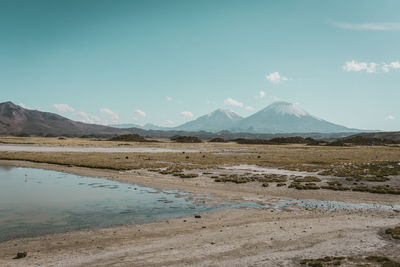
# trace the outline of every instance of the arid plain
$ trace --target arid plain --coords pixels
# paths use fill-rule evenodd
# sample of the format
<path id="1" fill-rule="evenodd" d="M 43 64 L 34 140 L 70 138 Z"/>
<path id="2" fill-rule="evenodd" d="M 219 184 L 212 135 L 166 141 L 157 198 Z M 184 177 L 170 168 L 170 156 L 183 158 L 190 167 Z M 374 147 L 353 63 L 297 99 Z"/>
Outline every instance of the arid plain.
<path id="1" fill-rule="evenodd" d="M 204 205 L 217 206 L 226 203 L 240 204 L 229 208 L 216 210 L 199 216 L 178 218 L 140 224 L 134 223 L 104 228 L 85 229 L 29 238 L 15 239 L 0 243 L 0 266 L 49 266 L 182 266 L 186 265 L 203 266 L 327 266 L 331 265 L 352 266 L 400 266 L 400 241 L 394 229 L 399 226 L 400 184 L 400 146 L 340 146 L 282 145 L 245 145 L 233 143 L 208 143 L 185 144 L 166 141 L 141 143 L 72 138 L 61 140 L 57 138 L 31 138 L 1 137 L 0 142 L 4 146 L 10 145 L 24 147 L 26 151 L 0 151 L 0 165 L 40 168 L 102 178 L 151 187 L 160 190 L 177 190 L 190 193 L 194 200 Z M 27 257 L 17 260 L 13 259 L 17 251 L 27 251 Z M 87 150 L 95 147 L 109 149 L 112 153 L 92 152 Z M 38 152 L 37 148 L 46 148 L 46 152 Z M 244 203 L 253 203 L 254 207 L 250 205 L 238 207 Z M 62 149 L 74 147 L 74 152 Z M 367 204 L 363 208 L 357 204 Z"/>

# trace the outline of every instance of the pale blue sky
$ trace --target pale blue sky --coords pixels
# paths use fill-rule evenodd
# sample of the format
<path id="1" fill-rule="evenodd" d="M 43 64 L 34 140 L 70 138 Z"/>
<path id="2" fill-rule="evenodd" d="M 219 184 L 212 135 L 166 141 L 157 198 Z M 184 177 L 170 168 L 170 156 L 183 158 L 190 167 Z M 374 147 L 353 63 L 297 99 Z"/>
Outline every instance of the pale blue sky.
<path id="1" fill-rule="evenodd" d="M 101 122 L 142 123 L 150 122 L 161 125 L 177 125 L 221 107 L 231 109 L 244 116 L 249 115 L 278 99 L 296 103 L 314 115 L 345 126 L 365 129 L 400 130 L 400 1 L 310 1 L 257 1 L 211 0 L 151 1 L 34 0 L 0 0 L 0 102 L 9 101 L 45 111 L 55 112 L 72 119 Z M 261 98 L 260 91 L 266 95 Z"/>

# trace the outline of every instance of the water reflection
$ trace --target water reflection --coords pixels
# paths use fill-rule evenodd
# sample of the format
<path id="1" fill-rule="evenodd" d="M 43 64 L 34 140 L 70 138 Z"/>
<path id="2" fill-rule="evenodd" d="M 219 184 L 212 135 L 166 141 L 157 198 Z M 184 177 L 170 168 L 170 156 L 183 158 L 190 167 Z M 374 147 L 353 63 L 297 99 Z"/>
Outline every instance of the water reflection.
<path id="1" fill-rule="evenodd" d="M 9 166 L 1 166 L 0 164 L 0 171 L 9 171 L 15 167 Z"/>
<path id="2" fill-rule="evenodd" d="M 133 222 L 144 222 L 161 220 L 176 217 L 189 216 L 199 212 L 210 210 L 213 208 L 198 205 L 188 198 L 188 194 L 175 191 L 157 191 L 151 188 L 128 184 L 102 179 L 86 177 L 46 170 L 27 168 L 0 167 L 0 241 L 16 238 L 90 227 L 102 227 Z"/>

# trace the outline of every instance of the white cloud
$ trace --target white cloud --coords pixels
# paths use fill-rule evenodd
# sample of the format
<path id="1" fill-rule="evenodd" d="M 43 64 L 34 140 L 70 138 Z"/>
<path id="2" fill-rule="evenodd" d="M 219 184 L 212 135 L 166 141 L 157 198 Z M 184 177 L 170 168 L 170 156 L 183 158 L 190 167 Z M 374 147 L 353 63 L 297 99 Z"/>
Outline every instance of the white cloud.
<path id="1" fill-rule="evenodd" d="M 146 113 L 144 111 L 137 109 L 137 111 L 136 109 L 134 113 L 139 116 L 142 117 L 146 117 Z"/>
<path id="2" fill-rule="evenodd" d="M 62 113 L 68 112 L 72 112 L 75 110 L 67 104 L 54 104 L 53 107 L 59 112 L 64 112 Z"/>
<path id="3" fill-rule="evenodd" d="M 368 73 L 375 73 L 377 68 L 378 64 L 373 62 L 358 62 L 353 60 L 351 61 L 347 61 L 342 67 L 344 71 L 349 72 L 356 72 L 365 71 Z"/>
<path id="4" fill-rule="evenodd" d="M 266 79 L 271 82 L 277 84 L 283 81 L 287 81 L 288 79 L 287 77 L 283 76 L 281 76 L 279 72 L 275 72 L 271 73 L 267 75 L 266 74 Z"/>
<path id="5" fill-rule="evenodd" d="M 78 112 L 77 114 L 81 119 L 80 121 L 87 123 L 99 123 L 101 121 L 99 117 L 86 113 L 81 111 L 82 112 Z"/>
<path id="6" fill-rule="evenodd" d="M 239 107 L 243 107 L 244 106 L 243 103 L 240 102 L 231 98 L 228 98 L 224 100 L 224 102 L 225 104 Z"/>
<path id="7" fill-rule="evenodd" d="M 166 125 L 172 125 L 174 122 L 171 120 L 167 120 L 163 123 Z"/>
<path id="8" fill-rule="evenodd" d="M 132 117 L 133 122 L 134 121 L 138 121 L 139 120 L 135 117 Z"/>
<path id="9" fill-rule="evenodd" d="M 188 111 L 184 111 L 180 113 L 183 117 L 188 118 L 192 118 L 193 116 L 192 112 Z"/>
<path id="10" fill-rule="evenodd" d="M 32 108 L 23 104 L 24 103 L 19 103 L 19 107 L 20 106 L 25 109 L 32 110 Z"/>
<path id="11" fill-rule="evenodd" d="M 385 120 L 393 120 L 396 118 L 392 115 L 387 115 L 389 116 L 385 117 Z"/>
<path id="12" fill-rule="evenodd" d="M 382 67 L 382 70 L 385 72 L 389 72 L 391 68 L 392 69 L 399 69 L 400 67 L 400 63 L 399 61 L 395 61 L 395 62 L 388 63 L 384 63 Z"/>
<path id="13" fill-rule="evenodd" d="M 167 101 L 172 101 L 174 99 L 172 97 L 168 96 L 166 97 Z"/>
<path id="14" fill-rule="evenodd" d="M 109 115 L 110 118 L 112 123 L 119 123 L 119 118 L 118 114 L 107 108 L 101 108 L 100 111 L 101 112 L 106 114 Z"/>
<path id="15" fill-rule="evenodd" d="M 331 22 L 331 24 L 339 28 L 347 29 L 352 30 L 368 30 L 387 31 L 391 31 L 400 30 L 400 23 L 365 23 L 359 24 L 349 23 L 345 23 Z"/>
<path id="16" fill-rule="evenodd" d="M 280 98 L 276 96 L 273 96 L 273 100 L 276 101 L 280 101 Z"/>
<path id="17" fill-rule="evenodd" d="M 245 106 L 245 109 L 249 111 L 253 111 L 255 109 L 251 106 Z"/>
<path id="18" fill-rule="evenodd" d="M 389 63 L 385 63 L 365 62 L 358 62 L 354 60 L 350 61 L 347 61 L 342 67 L 344 71 L 349 72 L 357 72 L 364 71 L 368 73 L 376 73 L 379 67 L 383 72 L 388 72 L 395 69 L 400 69 L 400 62 L 398 61 L 394 61 Z"/>
<path id="19" fill-rule="evenodd" d="M 259 97 L 262 98 L 266 96 L 264 95 L 266 95 L 264 91 L 261 90 L 259 93 Z"/>

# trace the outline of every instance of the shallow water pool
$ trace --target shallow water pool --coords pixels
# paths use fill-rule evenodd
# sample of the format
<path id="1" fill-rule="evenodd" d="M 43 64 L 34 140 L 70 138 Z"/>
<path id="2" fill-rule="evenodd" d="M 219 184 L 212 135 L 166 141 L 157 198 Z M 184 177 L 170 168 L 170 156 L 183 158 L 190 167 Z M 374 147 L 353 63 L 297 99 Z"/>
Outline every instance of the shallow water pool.
<path id="1" fill-rule="evenodd" d="M 34 236 L 44 234 L 91 227 L 102 227 L 133 222 L 146 222 L 193 215 L 197 213 L 211 210 L 214 208 L 198 205 L 188 197 L 191 195 L 176 191 L 160 191 L 150 188 L 103 179 L 87 177 L 47 170 L 27 168 L 0 167 L 0 241 L 21 237 Z"/>

